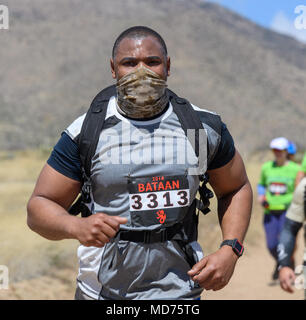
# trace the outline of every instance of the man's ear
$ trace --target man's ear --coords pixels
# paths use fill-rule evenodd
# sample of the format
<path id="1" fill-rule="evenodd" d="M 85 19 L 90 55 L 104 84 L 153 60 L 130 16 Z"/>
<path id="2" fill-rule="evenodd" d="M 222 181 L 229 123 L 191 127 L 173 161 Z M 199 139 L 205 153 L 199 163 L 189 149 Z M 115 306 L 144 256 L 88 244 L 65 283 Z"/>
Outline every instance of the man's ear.
<path id="1" fill-rule="evenodd" d="M 170 67 L 171 63 L 169 55 L 167 58 L 167 75 L 169 78 L 170 74 Z"/>
<path id="2" fill-rule="evenodd" d="M 115 70 L 114 61 L 111 57 L 110 61 L 111 71 L 113 79 L 116 79 L 116 74 Z"/>

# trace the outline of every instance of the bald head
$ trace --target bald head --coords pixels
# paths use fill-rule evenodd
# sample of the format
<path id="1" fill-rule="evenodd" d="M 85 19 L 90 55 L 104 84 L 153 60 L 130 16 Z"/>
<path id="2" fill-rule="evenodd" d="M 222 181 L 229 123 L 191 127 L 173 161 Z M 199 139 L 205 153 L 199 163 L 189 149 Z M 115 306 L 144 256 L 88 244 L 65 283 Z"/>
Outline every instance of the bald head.
<path id="1" fill-rule="evenodd" d="M 163 54 L 166 59 L 167 55 L 167 48 L 165 43 L 162 37 L 155 31 L 147 27 L 143 26 L 136 26 L 128 29 L 124 31 L 119 35 L 114 44 L 112 52 L 112 57 L 114 60 L 117 53 L 118 48 L 122 40 L 127 38 L 132 39 L 142 39 L 148 37 L 152 37 L 156 39 L 160 45 Z"/>

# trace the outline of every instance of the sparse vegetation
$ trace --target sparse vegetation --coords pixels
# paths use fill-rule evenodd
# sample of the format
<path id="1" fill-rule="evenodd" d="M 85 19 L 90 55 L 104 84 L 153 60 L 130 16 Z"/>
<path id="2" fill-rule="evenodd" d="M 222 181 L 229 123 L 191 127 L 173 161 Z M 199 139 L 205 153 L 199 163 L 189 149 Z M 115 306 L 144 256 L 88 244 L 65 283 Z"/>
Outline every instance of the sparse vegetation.
<path id="1" fill-rule="evenodd" d="M 142 24 L 155 28 L 165 38 L 171 58 L 172 71 L 169 80 L 169 87 L 196 105 L 220 113 L 234 137 L 239 149 L 244 155 L 265 147 L 273 137 L 283 135 L 297 142 L 300 148 L 306 148 L 305 138 L 300 133 L 304 130 L 306 106 L 305 84 L 306 80 L 306 46 L 293 39 L 260 27 L 217 5 L 197 0 L 180 1 L 172 0 L 163 1 L 151 0 L 93 0 L 89 2 L 78 0 L 45 0 L 42 6 L 41 0 L 25 0 L 10 3 L 11 25 L 10 32 L 1 34 L 1 41 L 6 49 L 0 51 L 0 64 L 2 75 L 0 79 L 0 149 L 36 148 L 41 145 L 52 147 L 57 140 L 62 130 L 87 109 L 93 97 L 104 87 L 113 83 L 109 67 L 109 60 L 114 40 L 122 30 L 133 25 Z"/>

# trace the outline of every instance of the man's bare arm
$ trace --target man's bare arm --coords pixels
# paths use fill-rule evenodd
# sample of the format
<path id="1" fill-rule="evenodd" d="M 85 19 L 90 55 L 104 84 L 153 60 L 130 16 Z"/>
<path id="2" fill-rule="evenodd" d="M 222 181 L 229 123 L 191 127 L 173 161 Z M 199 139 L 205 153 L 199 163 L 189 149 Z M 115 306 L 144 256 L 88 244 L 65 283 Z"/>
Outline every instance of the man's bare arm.
<path id="1" fill-rule="evenodd" d="M 27 222 L 30 228 L 42 236 L 50 240 L 77 239 L 85 246 L 94 246 L 101 247 L 108 242 L 110 238 L 114 236 L 119 229 L 120 223 L 126 223 L 127 219 L 117 216 L 109 216 L 103 213 L 99 213 L 86 218 L 81 218 L 70 215 L 67 211 L 79 193 L 81 185 L 80 182 L 76 181 L 65 176 L 55 170 L 50 165 L 46 164 L 41 172 L 32 195 L 27 206 L 28 215 Z"/>
<path id="2" fill-rule="evenodd" d="M 33 230 L 49 240 L 59 240 L 73 237 L 71 228 L 74 220 L 78 218 L 69 215 L 67 210 L 77 196 L 80 190 L 80 182 L 71 179 L 59 173 L 47 164 L 46 164 L 42 170 L 37 181 L 35 188 L 27 206 L 28 215 L 27 220 L 28 226 Z"/>
<path id="3" fill-rule="evenodd" d="M 237 238 L 242 242 L 247 231 L 251 215 L 252 205 L 252 191 L 241 156 L 237 151 L 234 157 L 226 166 L 219 169 L 213 170 L 209 172 L 210 179 L 210 183 L 213 188 L 218 200 L 218 215 L 223 237 L 223 239 L 230 239 Z"/>
<path id="4" fill-rule="evenodd" d="M 243 162 L 237 150 L 234 157 L 228 164 L 221 168 L 209 171 L 210 183 L 213 188 L 218 200 L 218 215 L 223 237 L 223 239 L 230 239 L 237 238 L 242 242 L 247 231 L 250 219 L 252 206 L 252 190 L 249 182 L 247 176 Z M 200 260 L 188 273 L 194 281 L 198 282 L 201 286 L 207 290 L 220 290 L 228 283 L 233 273 L 238 258 L 230 246 L 224 246 L 216 252 Z"/>

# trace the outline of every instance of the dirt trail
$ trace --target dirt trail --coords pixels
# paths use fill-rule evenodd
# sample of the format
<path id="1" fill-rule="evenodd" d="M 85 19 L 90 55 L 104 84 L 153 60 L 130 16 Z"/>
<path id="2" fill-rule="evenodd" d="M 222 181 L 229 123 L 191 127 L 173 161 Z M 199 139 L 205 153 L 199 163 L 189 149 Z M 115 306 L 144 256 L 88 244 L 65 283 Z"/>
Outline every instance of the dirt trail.
<path id="1" fill-rule="evenodd" d="M 0 300 L 70 300 L 74 299 L 75 288 L 75 284 L 76 272 L 70 269 L 64 269 L 59 271 L 58 271 L 52 275 L 46 275 L 31 279 L 15 282 L 9 284 L 9 289 L 0 289 Z"/>
<path id="2" fill-rule="evenodd" d="M 246 250 L 244 255 L 238 262 L 233 276 L 229 284 L 224 289 L 215 292 L 211 291 L 205 291 L 202 296 L 202 299 L 207 300 L 304 300 L 304 291 L 300 289 L 291 294 L 283 291 L 278 283 L 272 285 L 271 276 L 274 266 L 274 262 L 266 249 L 264 241 L 260 240 L 257 246 L 248 246 L 246 242 Z M 302 232 L 300 232 L 298 236 L 298 246 L 296 254 L 296 265 L 302 264 L 303 252 L 304 245 L 302 237 Z"/>
<path id="3" fill-rule="evenodd" d="M 257 241 L 260 243 L 256 246 L 246 244 L 246 251 L 244 256 L 238 262 L 233 276 L 228 286 L 219 291 L 203 291 L 202 300 L 303 300 L 304 296 L 303 290 L 295 290 L 294 294 L 290 294 L 283 291 L 278 284 L 271 286 L 270 276 L 274 266 L 274 262 L 267 252 L 263 241 Z M 21 300 L 26 299 L 69 300 L 74 298 L 74 286 L 76 273 L 71 270 L 63 270 L 59 277 L 51 277 L 45 276 L 31 280 L 23 281 L 11 284 L 9 290 L 0 290 L 0 299 Z M 297 264 L 301 264 L 303 252 L 303 243 L 301 233 L 298 240 Z"/>

